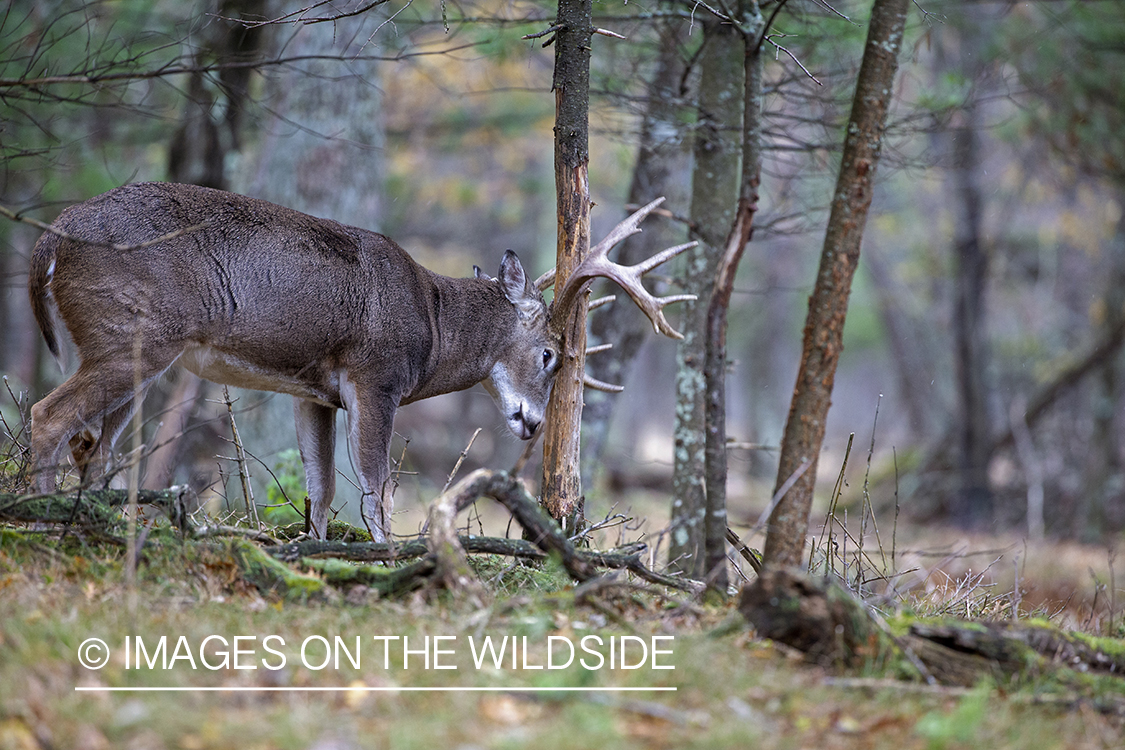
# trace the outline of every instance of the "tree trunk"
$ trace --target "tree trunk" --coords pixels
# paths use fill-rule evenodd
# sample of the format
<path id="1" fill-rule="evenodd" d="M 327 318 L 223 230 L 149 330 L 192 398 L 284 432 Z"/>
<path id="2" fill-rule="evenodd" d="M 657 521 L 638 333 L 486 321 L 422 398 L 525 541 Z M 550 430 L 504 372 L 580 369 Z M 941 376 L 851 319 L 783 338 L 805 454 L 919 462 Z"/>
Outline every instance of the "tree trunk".
<path id="1" fill-rule="evenodd" d="M 370 60 L 309 59 L 266 71 L 263 100 L 275 117 L 262 125 L 256 163 L 232 178 L 236 190 L 305 212 L 360 227 L 377 229 L 381 217 L 380 204 L 384 173 L 381 156 L 384 143 L 378 63 Z M 367 34 L 344 34 L 337 23 L 272 26 L 271 54 L 298 57 L 363 55 Z M 309 6 L 299 0 L 270 3 L 269 15 L 276 17 Z M 378 21 L 373 14 L 368 14 L 369 24 Z"/>
<path id="2" fill-rule="evenodd" d="M 726 381 L 727 363 L 726 342 L 728 311 L 738 265 L 753 232 L 753 223 L 758 205 L 762 157 L 762 100 L 763 92 L 761 47 L 758 43 L 764 24 L 757 2 L 749 2 L 743 31 L 744 73 L 741 185 L 737 212 L 720 261 L 707 313 L 707 333 L 705 371 L 706 392 L 705 479 L 706 483 L 705 500 L 704 551 L 706 578 L 709 589 L 725 595 L 728 580 L 726 550 L 727 522 L 726 499 L 727 463 L 726 428 Z"/>
<path id="3" fill-rule="evenodd" d="M 556 20 L 559 29 L 556 36 L 553 87 L 556 99 L 555 144 L 555 170 L 558 229 L 555 289 L 561 289 L 569 275 L 589 250 L 589 225 L 588 140 L 589 72 L 592 25 L 590 0 L 560 0 Z M 542 502 L 547 510 L 569 533 L 582 524 L 582 494 L 579 463 L 581 422 L 586 340 L 586 313 L 584 304 L 578 304 L 567 324 L 562 362 L 553 387 L 545 421 Z"/>
<path id="4" fill-rule="evenodd" d="M 1093 410 L 1093 428 L 1092 445 L 1086 475 L 1085 507 L 1079 519 L 1081 537 L 1098 541 L 1110 529 L 1120 528 L 1125 519 L 1122 501 L 1125 492 L 1118 421 L 1121 400 L 1122 364 L 1120 355 L 1116 354 L 1107 358 L 1095 386 Z M 1116 236 L 1110 241 L 1108 249 L 1108 265 L 1103 296 L 1104 312 L 1098 328 L 1106 339 L 1125 324 L 1125 215 L 1118 220 Z"/>
<path id="5" fill-rule="evenodd" d="M 677 349 L 676 403 L 670 561 L 672 567 L 694 578 L 702 578 L 706 572 L 704 555 L 706 443 L 705 432 L 705 375 L 708 305 L 724 241 L 734 223 L 738 205 L 742 132 L 745 45 L 736 29 L 716 19 L 705 20 L 697 126 L 695 139 L 691 213 L 694 237 L 701 243 L 688 253 L 682 284 L 684 293 L 697 294 L 698 300 L 684 303 L 683 339 Z"/>
<path id="6" fill-rule="evenodd" d="M 659 26 L 661 44 L 656 69 L 648 86 L 646 112 L 641 124 L 640 145 L 628 199 L 631 205 L 643 205 L 662 195 L 668 199 L 664 205 L 674 213 L 684 213 L 676 208 L 686 201 L 687 193 L 681 178 L 688 166 L 682 126 L 676 119 L 683 105 L 680 88 L 686 64 L 680 53 L 677 22 Z M 589 359 L 586 369 L 591 376 L 604 382 L 623 384 L 628 368 L 652 327 L 640 310 L 619 297 L 618 301 L 592 315 L 589 332 L 591 345 L 611 342 L 614 348 Z M 615 394 L 589 389 L 585 394 L 582 434 L 582 485 L 591 488 L 597 471 L 603 464 L 610 422 L 617 400 Z M 651 214 L 646 220 L 643 232 L 630 236 L 619 247 L 617 261 L 629 266 L 683 241 L 683 227 L 671 218 Z"/>
<path id="7" fill-rule="evenodd" d="M 981 237 L 982 196 L 980 186 L 979 112 L 971 103 L 959 113 L 960 121 L 950 136 L 953 140 L 953 200 L 955 204 L 954 283 L 953 331 L 955 350 L 958 430 L 957 487 L 951 510 L 954 522 L 964 527 L 981 527 L 993 518 L 992 496 L 988 481 L 990 423 L 986 390 L 985 293 L 989 262 Z"/>
<path id="8" fill-rule="evenodd" d="M 817 467 L 837 364 L 842 348 L 842 337 L 851 284 L 858 261 L 862 236 L 872 198 L 873 180 L 880 152 L 903 35 L 908 0 L 875 0 L 845 139 L 839 175 L 831 207 L 817 278 L 810 302 L 804 333 L 801 363 L 782 443 L 775 492 L 807 461 L 810 465 L 770 513 L 763 562 L 769 567 L 786 567 L 800 564 L 803 555 Z"/>

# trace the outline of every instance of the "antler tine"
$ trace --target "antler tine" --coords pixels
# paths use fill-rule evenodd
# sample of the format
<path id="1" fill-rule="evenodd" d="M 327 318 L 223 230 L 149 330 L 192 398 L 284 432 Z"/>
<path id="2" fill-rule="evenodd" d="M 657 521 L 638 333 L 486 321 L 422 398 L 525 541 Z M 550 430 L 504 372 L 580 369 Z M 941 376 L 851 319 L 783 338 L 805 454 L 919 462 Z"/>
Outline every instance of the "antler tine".
<path id="1" fill-rule="evenodd" d="M 660 197 L 639 209 L 618 225 L 600 242 L 588 251 L 591 256 L 599 254 L 604 255 L 614 246 L 627 237 L 640 231 L 638 224 L 649 214 L 665 201 L 665 197 Z M 557 268 L 552 268 L 536 279 L 535 286 L 539 291 L 543 291 L 555 284 Z M 659 262 L 651 266 L 659 265 Z"/>
<path id="2" fill-rule="evenodd" d="M 666 297 L 656 297 L 643 287 L 641 278 L 645 273 L 699 243 L 693 242 L 669 248 L 634 266 L 626 266 L 610 261 L 607 256 L 609 249 L 629 236 L 640 231 L 639 224 L 649 214 L 664 202 L 664 198 L 658 198 L 635 212 L 619 224 L 602 240 L 594 246 L 568 277 L 561 289 L 557 288 L 554 303 L 554 319 L 563 325 L 580 296 L 594 278 L 601 276 L 612 279 L 622 287 L 652 322 L 656 332 L 677 339 L 683 338 L 665 319 L 661 308 L 674 302 L 696 299 L 691 295 L 677 295 Z M 539 280 L 547 284 L 547 273 Z"/>
<path id="3" fill-rule="evenodd" d="M 698 244 L 693 242 L 668 249 L 635 266 L 624 266 L 608 260 L 603 253 L 596 255 L 592 253 L 579 264 L 555 299 L 560 311 L 569 310 L 586 285 L 595 277 L 602 276 L 612 279 L 622 287 L 652 322 L 655 331 L 675 339 L 683 339 L 682 335 L 671 326 L 663 315 L 662 308 L 675 302 L 697 299 L 694 295 L 677 295 L 657 297 L 650 293 L 641 282 L 642 275 L 656 266 Z M 556 319 L 565 319 L 565 314 Z"/>
<path id="4" fill-rule="evenodd" d="M 668 248 L 637 264 L 635 267 L 638 271 L 638 275 L 643 275 L 649 271 L 688 249 L 689 249 L 699 244 L 696 240 L 691 242 Z"/>
<path id="5" fill-rule="evenodd" d="M 584 374 L 583 379 L 583 384 L 587 387 L 605 392 L 614 393 L 619 393 L 624 391 L 624 386 L 612 384 L 596 379 L 588 374 Z"/>
<path id="6" fill-rule="evenodd" d="M 665 197 L 659 197 L 636 211 L 619 224 L 596 245 L 590 249 L 588 257 L 603 256 L 613 247 L 626 238 L 641 231 L 639 227 L 640 222 L 665 201 Z"/>
<path id="7" fill-rule="evenodd" d="M 616 295 L 608 295 L 591 301 L 590 301 L 587 308 L 588 311 L 592 311 L 603 306 L 613 302 L 616 300 Z"/>
<path id="8" fill-rule="evenodd" d="M 536 279 L 534 283 L 536 289 L 541 292 L 552 286 L 555 281 L 557 268 L 552 268 Z"/>

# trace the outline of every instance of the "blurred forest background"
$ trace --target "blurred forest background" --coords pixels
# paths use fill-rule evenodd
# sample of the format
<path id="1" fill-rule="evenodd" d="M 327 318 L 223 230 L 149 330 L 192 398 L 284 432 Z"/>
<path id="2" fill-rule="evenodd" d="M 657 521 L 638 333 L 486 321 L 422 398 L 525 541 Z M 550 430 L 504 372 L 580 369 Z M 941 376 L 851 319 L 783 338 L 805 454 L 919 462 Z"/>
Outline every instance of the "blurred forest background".
<path id="1" fill-rule="evenodd" d="M 1122 413 L 1125 318 L 1125 4 L 1111 1 L 974 2 L 919 0 L 911 10 L 888 134 L 850 308 L 817 486 L 827 496 L 855 432 L 845 500 L 857 500 L 861 485 L 876 505 L 918 521 L 1102 542 L 1125 529 L 1125 426 Z M 433 271 L 465 277 L 475 264 L 494 274 L 505 248 L 514 248 L 535 276 L 553 264 L 555 241 L 551 78 L 553 53 L 536 34 L 552 26 L 554 6 L 537 2 L 388 0 L 313 5 L 309 0 L 9 0 L 0 20 L 0 203 L 10 215 L 0 219 L 0 371 L 25 408 L 63 379 L 31 319 L 25 288 L 29 252 L 40 230 L 12 216 L 49 221 L 65 207 L 128 181 L 168 180 L 220 187 L 386 233 Z M 869 0 L 762 2 L 768 27 L 764 174 L 755 234 L 741 265 L 730 314 L 728 404 L 730 525 L 751 527 L 769 500 L 800 351 L 801 335 L 865 33 Z M 643 236 L 665 246 L 707 231 L 698 190 L 704 129 L 720 158 L 726 124 L 699 83 L 708 52 L 722 35 L 704 2 L 595 2 L 595 24 L 625 37 L 593 37 L 590 180 L 595 240 L 622 218 L 626 207 L 667 194 L 666 217 L 646 223 Z M 591 520 L 636 501 L 661 529 L 673 494 L 673 435 L 677 409 L 677 343 L 651 335 L 642 314 L 625 301 L 591 316 L 592 338 L 620 344 L 589 362 L 598 377 L 626 385 L 621 396 L 587 391 L 584 436 L 586 512 Z M 511 467 L 523 447 L 510 434 L 480 387 L 403 408 L 392 456 L 404 456 L 395 531 L 412 532 L 478 426 L 465 466 Z M 223 497 L 234 466 L 222 389 L 177 372 L 167 375 L 146 401 L 146 487 L 188 482 Z M 235 411 L 246 447 L 294 494 L 301 492 L 289 396 L 237 392 Z M 656 281 L 674 292 L 693 283 L 686 260 Z M 258 501 L 277 502 L 269 471 L 254 465 Z M 3 406 L 6 424 L 19 428 L 15 401 Z"/>

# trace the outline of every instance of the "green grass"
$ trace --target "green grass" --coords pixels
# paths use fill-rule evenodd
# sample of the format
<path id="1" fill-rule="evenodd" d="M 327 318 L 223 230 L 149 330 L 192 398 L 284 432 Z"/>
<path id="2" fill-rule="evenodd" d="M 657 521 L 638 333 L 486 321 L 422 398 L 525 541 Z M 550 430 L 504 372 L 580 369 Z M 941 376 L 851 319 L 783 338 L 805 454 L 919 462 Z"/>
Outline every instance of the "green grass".
<path id="1" fill-rule="evenodd" d="M 401 748 L 735 747 L 1042 748 L 1098 747 L 1119 737 L 1115 720 L 1067 703 L 1038 704 L 1034 689 L 1008 695 L 985 684 L 972 691 L 917 691 L 873 682 L 847 686 L 830 683 L 830 674 L 736 627 L 718 628 L 732 619 L 731 607 L 670 607 L 647 594 L 606 592 L 588 606 L 576 604 L 572 588 L 558 570 L 487 558 L 474 562 L 481 579 L 496 593 L 482 608 L 434 591 L 395 601 L 341 594 L 330 601 L 300 603 L 264 596 L 247 582 L 223 545 L 182 542 L 169 532 L 153 535 L 133 593 L 126 588 L 120 548 L 71 538 L 63 546 L 37 534 L 6 532 L 0 538 L 0 747 L 308 748 L 318 746 Z M 672 670 L 622 670 L 475 668 L 467 639 L 506 636 L 531 643 L 528 664 L 544 664 L 546 637 L 670 636 Z M 209 636 L 256 636 L 250 669 L 193 669 L 181 658 L 171 670 L 126 668 L 121 644 L 139 634 L 150 648 L 165 634 L 169 654 L 181 636 L 193 648 Z M 76 686 L 490 687 L 677 687 L 676 693 L 485 692 L 83 693 Z M 351 646 L 361 637 L 361 664 L 314 669 L 300 662 L 300 645 L 307 636 L 338 637 Z M 441 661 L 458 669 L 425 669 L 416 653 L 405 668 L 396 645 L 387 669 L 377 635 L 409 636 L 413 647 L 427 636 L 451 636 Z M 76 649 L 87 637 L 102 637 L 114 652 L 107 666 L 95 672 L 79 665 Z M 262 638 L 280 636 L 287 663 L 280 671 L 264 668 Z M 320 641 L 311 641 L 308 661 L 320 660 Z"/>

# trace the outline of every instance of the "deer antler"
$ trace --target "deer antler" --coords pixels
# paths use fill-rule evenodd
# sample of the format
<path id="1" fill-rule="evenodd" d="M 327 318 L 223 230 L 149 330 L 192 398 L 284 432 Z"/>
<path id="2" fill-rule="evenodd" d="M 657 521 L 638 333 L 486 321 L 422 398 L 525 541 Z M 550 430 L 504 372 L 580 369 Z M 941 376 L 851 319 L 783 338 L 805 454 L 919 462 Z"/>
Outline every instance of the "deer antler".
<path id="1" fill-rule="evenodd" d="M 593 247 L 565 281 L 562 289 L 557 291 L 552 307 L 552 318 L 559 327 L 565 326 L 573 308 L 593 280 L 599 276 L 611 279 L 622 287 L 652 322 L 655 331 L 676 339 L 684 337 L 667 322 L 662 310 L 666 305 L 681 301 L 696 300 L 696 295 L 686 294 L 657 297 L 644 288 L 640 280 L 644 274 L 698 243 L 692 242 L 669 248 L 633 266 L 625 266 L 608 260 L 607 254 L 610 249 L 629 236 L 640 231 L 638 224 L 665 200 L 662 196 L 638 210 L 615 227 L 603 240 Z M 535 282 L 540 291 L 554 283 L 555 273 L 552 269 Z"/>

